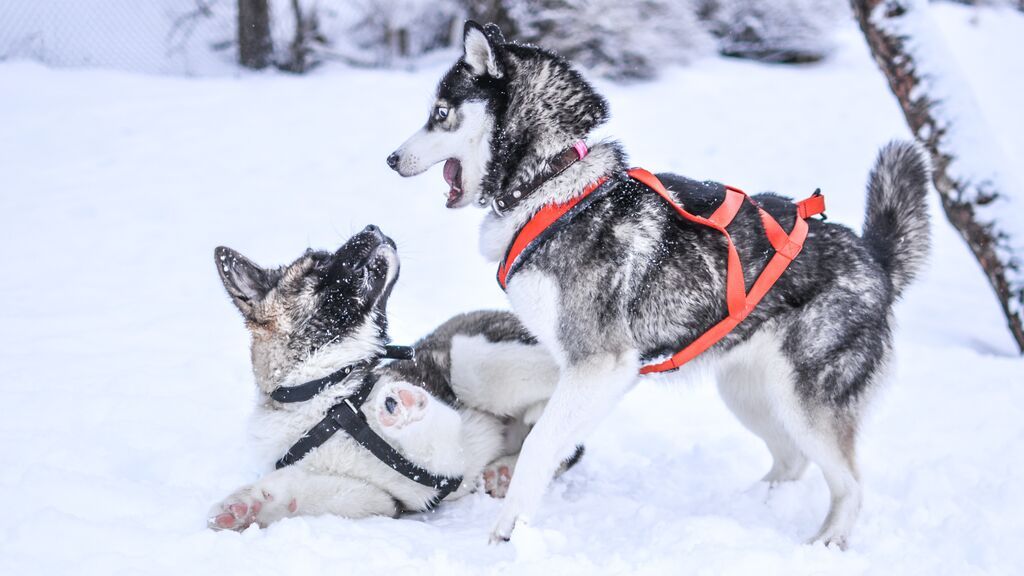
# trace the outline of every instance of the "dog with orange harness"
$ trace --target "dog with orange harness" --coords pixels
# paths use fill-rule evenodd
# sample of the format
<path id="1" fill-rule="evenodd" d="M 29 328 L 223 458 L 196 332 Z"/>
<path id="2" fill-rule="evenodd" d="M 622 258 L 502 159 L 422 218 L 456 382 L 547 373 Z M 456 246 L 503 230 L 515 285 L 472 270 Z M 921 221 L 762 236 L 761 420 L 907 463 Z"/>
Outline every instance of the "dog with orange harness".
<path id="1" fill-rule="evenodd" d="M 498 280 L 519 319 L 556 360 L 561 374 L 555 392 L 525 442 L 505 502 L 490 539 L 508 540 L 517 522 L 528 522 L 557 466 L 643 374 L 676 370 L 692 360 L 714 362 L 720 395 L 745 426 L 763 439 L 775 462 L 763 479 L 771 485 L 798 479 L 810 463 L 820 466 L 831 493 L 831 509 L 813 540 L 846 548 L 862 502 L 855 455 L 857 432 L 865 404 L 884 377 L 892 346 L 892 304 L 921 267 L 930 243 L 926 199 L 929 185 L 929 162 L 914 144 L 894 143 L 884 148 L 870 177 L 863 234 L 817 217 L 825 208 L 820 193 L 796 203 L 777 194 L 748 195 L 730 186 L 627 168 L 621 145 L 611 140 L 586 145 L 590 133 L 608 118 L 607 102 L 562 58 L 539 48 L 505 41 L 497 27 L 466 23 L 463 55 L 441 80 L 427 123 L 387 158 L 390 167 L 409 177 L 443 161 L 447 206 L 454 209 L 474 204 L 489 210 L 481 229 L 481 251 L 498 263 Z"/>

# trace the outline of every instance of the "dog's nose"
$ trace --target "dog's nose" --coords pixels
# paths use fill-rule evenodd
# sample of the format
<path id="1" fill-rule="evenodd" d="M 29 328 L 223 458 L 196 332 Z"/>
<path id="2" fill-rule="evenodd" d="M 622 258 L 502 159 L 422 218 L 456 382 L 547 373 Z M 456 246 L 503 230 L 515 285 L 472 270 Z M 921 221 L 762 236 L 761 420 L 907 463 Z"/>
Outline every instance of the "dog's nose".
<path id="1" fill-rule="evenodd" d="M 372 225 L 369 225 L 364 228 L 364 232 L 373 234 L 380 235 L 382 234 L 380 230 L 377 226 L 370 224 Z"/>
<path id="2" fill-rule="evenodd" d="M 400 159 L 398 153 L 394 152 L 387 157 L 387 163 L 390 168 L 396 170 Z"/>

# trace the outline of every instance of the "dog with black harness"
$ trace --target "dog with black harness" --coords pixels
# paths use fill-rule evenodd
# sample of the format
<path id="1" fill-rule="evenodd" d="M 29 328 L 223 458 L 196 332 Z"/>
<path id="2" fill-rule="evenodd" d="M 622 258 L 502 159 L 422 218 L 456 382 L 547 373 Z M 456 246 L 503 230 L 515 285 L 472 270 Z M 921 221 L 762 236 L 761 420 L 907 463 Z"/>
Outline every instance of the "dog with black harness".
<path id="1" fill-rule="evenodd" d="M 483 311 L 455 316 L 410 348 L 388 344 L 386 304 L 399 273 L 399 261 L 393 241 L 371 225 L 334 252 L 308 251 L 287 267 L 264 269 L 230 248 L 216 248 L 215 257 L 220 278 L 251 333 L 251 357 L 259 397 L 251 427 L 263 458 L 275 468 L 253 483 L 242 487 L 214 506 L 209 516 L 210 528 L 240 530 L 252 524 L 264 526 L 287 516 L 331 514 L 351 518 L 425 510 L 483 487 L 491 496 L 503 497 L 524 437 L 541 412 L 557 381 L 556 364 L 509 312 Z M 581 448 L 561 468 L 568 469 L 582 453 Z"/>
<path id="2" fill-rule="evenodd" d="M 846 547 L 862 502 L 856 460 L 856 440 L 865 405 L 884 377 L 892 349 L 892 305 L 920 269 L 930 246 L 927 209 L 930 169 L 926 155 L 910 143 L 892 143 L 882 150 L 868 183 L 867 211 L 861 236 L 845 226 L 817 218 L 825 206 L 820 194 L 797 203 L 773 193 L 750 196 L 722 184 L 629 169 L 619 142 L 590 140 L 592 131 L 608 119 L 608 103 L 565 59 L 540 48 L 506 41 L 497 26 L 466 23 L 462 55 L 441 79 L 425 124 L 386 159 L 401 176 L 414 176 L 443 161 L 448 208 L 476 205 L 488 211 L 481 227 L 481 251 L 498 265 L 498 279 L 519 319 L 553 356 L 561 371 L 557 388 L 526 441 L 505 502 L 491 534 L 491 541 L 508 540 L 517 522 L 527 521 L 539 506 L 552 472 L 643 374 L 676 370 L 694 359 L 715 364 L 720 395 L 745 426 L 763 439 L 775 462 L 763 479 L 771 485 L 799 479 L 810 462 L 820 466 L 831 493 L 831 509 L 813 540 Z"/>

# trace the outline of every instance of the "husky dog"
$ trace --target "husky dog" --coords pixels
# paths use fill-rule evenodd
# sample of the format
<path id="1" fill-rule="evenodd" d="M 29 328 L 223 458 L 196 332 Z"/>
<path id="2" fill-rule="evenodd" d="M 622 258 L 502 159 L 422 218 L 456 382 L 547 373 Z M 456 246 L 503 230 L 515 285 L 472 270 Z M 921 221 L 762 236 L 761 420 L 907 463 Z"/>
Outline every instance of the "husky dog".
<path id="1" fill-rule="evenodd" d="M 308 251 L 287 267 L 265 270 L 229 248 L 216 248 L 215 257 L 222 282 L 251 333 L 251 357 L 260 398 L 252 426 L 270 464 L 285 453 L 335 405 L 346 400 L 369 377 L 374 384 L 360 410 L 368 426 L 408 460 L 433 474 L 465 478 L 451 499 L 472 492 L 482 474 L 486 491 L 497 498 L 504 495 L 521 443 L 557 383 L 557 365 L 511 314 L 504 312 L 475 312 L 454 317 L 417 344 L 414 359 L 375 365 L 387 343 L 386 304 L 400 269 L 394 242 L 371 225 L 334 252 Z M 264 526 L 286 516 L 332 514 L 353 518 L 422 510 L 433 504 L 437 491 L 401 475 L 343 432 L 339 432 L 291 465 L 284 466 L 237 490 L 211 510 L 209 525 L 215 529 L 242 529 L 254 523 Z M 323 378 L 347 366 L 357 366 L 348 377 L 303 402 L 278 402 L 272 395 L 275 390 Z"/>
<path id="2" fill-rule="evenodd" d="M 507 283 L 508 299 L 527 329 L 550 351 L 561 369 L 557 388 L 524 444 L 509 490 L 491 536 L 493 541 L 508 540 L 518 519 L 525 522 L 537 508 L 554 468 L 636 382 L 640 365 L 676 352 L 725 317 L 726 242 L 716 231 L 682 220 L 664 200 L 624 174 L 626 154 L 615 140 L 592 144 L 589 154 L 565 167 L 555 162 L 608 118 L 608 103 L 563 59 L 540 48 L 505 42 L 498 27 L 466 22 L 463 55 L 441 79 L 427 123 L 388 157 L 388 164 L 403 176 L 414 176 L 443 160 L 447 207 L 492 206 L 481 227 L 481 251 L 492 260 L 501 260 L 514 236 L 543 205 L 569 202 L 602 176 L 613 187 L 536 247 Z M 924 155 L 911 144 L 893 143 L 882 150 L 868 183 L 867 212 L 862 236 L 841 225 L 811 219 L 804 249 L 748 318 L 700 358 L 715 361 L 720 395 L 745 426 L 763 439 L 775 460 L 764 480 L 772 484 L 799 479 L 810 461 L 820 466 L 831 492 L 831 509 L 813 540 L 845 547 L 862 503 L 855 457 L 856 437 L 864 406 L 882 377 L 891 350 L 892 304 L 921 267 L 930 243 L 926 199 L 930 167 Z M 729 228 L 745 267 L 747 290 L 773 252 L 756 209 L 746 202 Z M 705 217 L 723 200 L 723 185 L 663 173 L 658 176 L 682 206 Z M 762 193 L 753 198 L 788 231 L 794 224 L 797 209 L 788 198 Z M 498 209 L 510 196 L 517 199 L 513 207 Z"/>

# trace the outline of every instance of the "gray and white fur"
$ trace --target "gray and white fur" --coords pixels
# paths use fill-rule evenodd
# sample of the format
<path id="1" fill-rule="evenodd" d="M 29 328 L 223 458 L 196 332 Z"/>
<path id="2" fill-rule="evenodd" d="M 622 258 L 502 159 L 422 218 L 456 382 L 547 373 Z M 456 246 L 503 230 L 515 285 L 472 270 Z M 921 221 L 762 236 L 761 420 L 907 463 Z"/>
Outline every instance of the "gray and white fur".
<path id="1" fill-rule="evenodd" d="M 491 536 L 493 542 L 509 538 L 517 521 L 526 521 L 537 508 L 553 470 L 636 382 L 641 365 L 677 352 L 725 316 L 725 240 L 718 232 L 681 220 L 662 199 L 625 175 L 625 153 L 616 141 L 593 142 L 590 154 L 541 186 L 506 215 L 489 212 L 481 227 L 481 251 L 493 261 L 502 258 L 515 234 L 543 204 L 568 201 L 601 176 L 610 177 L 613 188 L 533 252 L 509 282 L 506 293 L 518 317 L 554 357 L 561 371 L 557 388 L 525 442 L 511 486 Z M 829 514 L 812 540 L 846 547 L 862 502 L 856 462 L 856 439 L 865 404 L 883 377 L 892 346 L 892 304 L 921 267 L 930 245 L 926 202 L 930 168 L 925 156 L 911 143 L 893 143 L 883 148 L 869 179 L 867 215 L 861 237 L 845 226 L 812 218 L 803 251 L 758 306 L 734 331 L 700 358 L 715 363 L 720 394 L 742 423 L 764 440 L 775 461 L 763 480 L 772 484 L 798 479 L 811 461 L 821 467 L 832 496 Z M 549 162 L 608 118 L 607 102 L 562 58 L 539 48 L 506 42 L 496 26 L 466 23 L 463 55 L 442 79 L 428 122 L 387 159 L 402 176 L 416 175 L 444 159 L 448 207 L 488 206 L 496 194 L 518 189 L 546 170 Z M 747 203 L 729 228 L 743 262 L 747 290 L 773 253 L 756 210 Z M 688 211 L 707 216 L 724 197 L 723 185 L 660 173 L 660 179 Z M 789 198 L 767 193 L 753 197 L 788 230 L 793 226 L 797 208 Z"/>
<path id="2" fill-rule="evenodd" d="M 372 225 L 334 252 L 308 251 L 288 266 L 266 270 L 229 248 L 218 248 L 215 253 L 219 274 L 234 304 L 242 313 L 252 337 L 251 356 L 259 396 L 251 428 L 268 468 L 333 406 L 351 394 L 365 376 L 376 380 L 362 411 L 370 427 L 409 460 L 434 474 L 464 477 L 462 486 L 447 499 L 459 498 L 481 486 L 492 496 L 503 497 L 523 440 L 557 383 L 557 365 L 511 313 L 483 311 L 455 316 L 416 344 L 415 358 L 365 368 L 306 402 L 278 403 L 269 394 L 279 386 L 293 386 L 324 377 L 348 365 L 378 357 L 388 342 L 386 302 L 399 273 L 399 262 L 393 242 Z M 241 487 L 213 507 L 208 519 L 211 528 L 240 530 L 252 524 L 264 526 L 286 516 L 331 514 L 352 518 L 423 510 L 437 493 L 397 473 L 341 431 L 293 465 L 268 472 L 254 483 Z"/>

